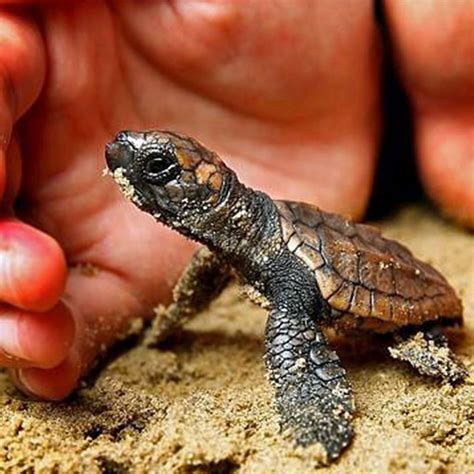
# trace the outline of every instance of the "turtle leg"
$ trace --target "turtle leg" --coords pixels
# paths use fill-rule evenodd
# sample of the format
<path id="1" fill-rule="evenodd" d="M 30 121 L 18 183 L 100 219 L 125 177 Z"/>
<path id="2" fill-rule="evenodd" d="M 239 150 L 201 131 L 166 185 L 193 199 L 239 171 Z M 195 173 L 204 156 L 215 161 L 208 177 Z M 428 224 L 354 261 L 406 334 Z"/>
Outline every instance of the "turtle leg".
<path id="1" fill-rule="evenodd" d="M 167 307 L 160 305 L 155 310 L 156 316 L 146 340 L 147 345 L 153 345 L 162 341 L 178 329 L 193 316 L 208 306 L 211 301 L 221 293 L 230 279 L 230 268 L 206 247 L 202 247 L 196 252 L 177 283 L 173 291 L 173 302 Z"/>
<path id="2" fill-rule="evenodd" d="M 441 378 L 445 381 L 454 384 L 463 380 L 467 376 L 467 371 L 464 365 L 456 357 L 450 349 L 446 337 L 439 328 L 435 327 L 429 328 L 421 328 L 415 333 L 412 332 L 407 334 L 399 333 L 395 336 L 395 340 L 393 345 L 389 347 L 389 352 L 392 357 L 396 359 L 405 361 L 412 365 L 418 372 L 424 375 Z"/>
<path id="3" fill-rule="evenodd" d="M 270 379 L 276 391 L 276 404 L 281 420 L 282 428 L 293 433 L 298 445 L 305 446 L 319 442 L 324 448 L 329 460 L 335 460 L 349 443 L 353 434 L 351 422 L 354 409 L 352 390 L 346 377 L 346 373 L 336 352 L 331 349 L 324 335 L 309 315 L 296 313 L 283 309 L 273 309 L 270 314 L 266 329 L 266 352 L 265 359 Z"/>

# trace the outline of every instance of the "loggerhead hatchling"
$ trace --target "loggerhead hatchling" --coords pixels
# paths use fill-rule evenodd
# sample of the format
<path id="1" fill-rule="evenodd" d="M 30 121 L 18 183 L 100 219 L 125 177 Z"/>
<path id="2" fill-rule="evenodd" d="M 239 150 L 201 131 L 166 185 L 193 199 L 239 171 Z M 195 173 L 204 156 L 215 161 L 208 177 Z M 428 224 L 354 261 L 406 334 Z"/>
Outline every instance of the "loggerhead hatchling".
<path id="1" fill-rule="evenodd" d="M 321 328 L 332 327 L 342 330 L 363 330 L 395 333 L 389 352 L 394 358 L 405 360 L 420 372 L 454 383 L 465 378 L 466 370 L 450 351 L 445 337 L 438 329 L 440 325 L 462 323 L 462 304 L 444 277 L 431 266 L 416 259 L 408 249 L 396 242 L 385 238 L 374 228 L 353 222 L 304 203 L 272 200 L 267 194 L 245 187 L 218 156 L 193 138 L 169 131 L 123 131 L 106 147 L 106 158 L 109 169 L 127 197 L 139 208 L 178 232 L 205 245 L 194 257 L 174 291 L 174 301 L 159 317 L 160 337 L 165 337 L 207 304 L 221 291 L 232 274 L 246 287 L 249 298 L 270 310 L 265 334 L 266 346 L 265 362 L 273 385 L 282 427 L 291 432 L 297 444 L 304 446 L 319 442 L 325 449 L 329 460 L 336 459 L 352 438 L 353 396 L 345 371 L 337 354 L 329 345 Z"/>

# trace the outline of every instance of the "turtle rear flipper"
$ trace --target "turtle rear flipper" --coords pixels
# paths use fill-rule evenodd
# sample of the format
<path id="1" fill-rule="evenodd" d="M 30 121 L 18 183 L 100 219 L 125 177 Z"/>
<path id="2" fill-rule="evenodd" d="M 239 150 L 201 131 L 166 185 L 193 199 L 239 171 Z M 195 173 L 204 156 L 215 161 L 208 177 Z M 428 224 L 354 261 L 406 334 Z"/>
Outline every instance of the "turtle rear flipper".
<path id="1" fill-rule="evenodd" d="M 395 343 L 389 348 L 389 352 L 392 357 L 396 359 L 405 361 L 412 365 L 417 371 L 424 375 L 441 378 L 445 381 L 454 384 L 463 381 L 468 373 L 466 368 L 461 361 L 457 359 L 450 349 L 445 335 L 435 328 L 429 329 L 421 329 L 417 332 L 406 335 L 398 334 L 395 338 Z"/>
<path id="2" fill-rule="evenodd" d="M 266 330 L 266 362 L 270 379 L 276 389 L 276 405 L 281 418 L 282 429 L 292 431 L 298 445 L 306 446 L 319 442 L 324 448 L 329 461 L 336 459 L 352 439 L 353 431 L 351 423 L 354 407 L 352 391 L 338 356 L 329 346 L 324 335 L 315 325 L 314 321 L 308 316 L 290 314 L 284 310 L 273 310 L 270 315 Z"/>

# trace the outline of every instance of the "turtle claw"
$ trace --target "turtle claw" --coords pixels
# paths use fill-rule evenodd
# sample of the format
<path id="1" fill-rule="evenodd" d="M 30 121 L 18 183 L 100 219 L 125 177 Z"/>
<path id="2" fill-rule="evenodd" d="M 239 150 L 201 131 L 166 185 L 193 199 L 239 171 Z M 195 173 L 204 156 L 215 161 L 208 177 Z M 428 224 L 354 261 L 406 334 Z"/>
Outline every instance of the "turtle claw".
<path id="1" fill-rule="evenodd" d="M 299 387 L 296 393 L 284 390 L 277 394 L 277 405 L 283 429 L 291 434 L 298 446 L 306 447 L 315 444 L 319 444 L 324 448 L 328 462 L 335 460 L 350 443 L 353 437 L 352 418 L 352 402 L 347 403 L 351 397 L 350 391 L 346 391 L 342 399 L 316 381 L 309 381 L 304 387 Z M 313 391 L 310 398 L 301 391 Z"/>

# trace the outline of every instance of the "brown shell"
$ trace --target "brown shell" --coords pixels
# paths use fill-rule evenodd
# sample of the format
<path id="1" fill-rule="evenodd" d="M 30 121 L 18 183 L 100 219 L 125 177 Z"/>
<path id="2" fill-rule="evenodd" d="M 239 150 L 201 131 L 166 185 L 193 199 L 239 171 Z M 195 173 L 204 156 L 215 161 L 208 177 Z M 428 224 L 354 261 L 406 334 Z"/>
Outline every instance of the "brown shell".
<path id="1" fill-rule="evenodd" d="M 460 318 L 462 314 L 462 305 L 454 290 L 440 273 L 428 264 L 417 260 L 408 249 L 395 241 L 384 238 L 377 229 L 366 225 L 353 223 L 341 216 L 324 212 L 308 204 L 278 201 L 276 205 L 280 214 L 283 237 L 290 251 L 302 260 L 314 273 L 320 292 L 335 314 L 343 319 L 356 316 L 385 321 L 394 325 L 419 324 L 425 321 L 441 318 Z"/>

